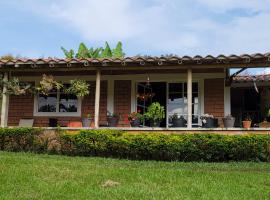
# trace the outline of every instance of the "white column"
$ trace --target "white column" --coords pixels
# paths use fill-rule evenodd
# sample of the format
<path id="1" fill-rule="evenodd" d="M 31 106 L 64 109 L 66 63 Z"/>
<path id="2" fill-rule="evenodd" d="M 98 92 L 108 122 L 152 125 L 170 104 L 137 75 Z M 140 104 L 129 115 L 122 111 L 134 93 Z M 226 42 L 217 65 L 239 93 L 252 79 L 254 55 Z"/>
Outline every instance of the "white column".
<path id="1" fill-rule="evenodd" d="M 186 114 L 188 114 L 187 123 L 187 128 L 190 129 L 192 128 L 192 69 L 188 69 L 187 74 L 187 109 L 188 113 Z"/>
<path id="2" fill-rule="evenodd" d="M 7 127 L 8 115 L 8 108 L 9 100 L 9 96 L 6 94 L 7 90 L 6 86 L 4 84 L 2 94 L 2 99 L 1 116 L 1 127 Z M 8 72 L 4 73 L 4 77 L 3 78 L 4 82 L 7 81 L 8 81 L 8 73 L 6 73 Z"/>
<path id="3" fill-rule="evenodd" d="M 100 84 L 101 74 L 100 70 L 97 70 L 96 75 L 96 84 L 95 99 L 95 114 L 94 118 L 95 122 L 95 128 L 98 128 L 99 126 L 99 112 L 100 96 Z"/>
<path id="4" fill-rule="evenodd" d="M 107 83 L 108 83 L 107 88 L 107 110 L 111 113 L 115 112 L 114 111 L 114 80 L 109 79 Z"/>
<path id="5" fill-rule="evenodd" d="M 232 88 L 224 86 L 224 116 L 231 115 L 231 96 L 230 89 Z"/>

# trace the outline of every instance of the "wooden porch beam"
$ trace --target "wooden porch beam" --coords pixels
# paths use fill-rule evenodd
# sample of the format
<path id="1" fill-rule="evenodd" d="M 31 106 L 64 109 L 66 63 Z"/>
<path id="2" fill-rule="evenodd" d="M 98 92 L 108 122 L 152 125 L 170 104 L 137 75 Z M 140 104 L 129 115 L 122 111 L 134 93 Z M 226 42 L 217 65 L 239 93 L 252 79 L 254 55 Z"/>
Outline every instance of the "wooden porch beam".
<path id="1" fill-rule="evenodd" d="M 2 97 L 1 115 L 1 127 L 7 127 L 8 117 L 8 112 L 9 96 L 6 94 L 7 90 L 5 83 L 3 86 Z M 8 74 L 6 71 L 3 78 L 4 82 L 8 81 Z"/>
<path id="2" fill-rule="evenodd" d="M 187 105 L 187 128 L 190 129 L 192 128 L 192 69 L 188 69 L 187 72 L 187 102 L 188 100 Z"/>
<path id="3" fill-rule="evenodd" d="M 237 71 L 230 76 L 230 78 L 232 78 L 236 76 L 248 68 L 246 67 L 244 68 L 243 68 Z"/>
<path id="4" fill-rule="evenodd" d="M 225 86 L 231 86 L 232 80 L 233 82 L 233 78 L 248 68 L 246 67 L 244 68 L 242 68 L 231 75 L 230 75 L 227 73 L 226 73 Z"/>
<path id="5" fill-rule="evenodd" d="M 96 83 L 95 98 L 95 113 L 94 120 L 95 128 L 99 128 L 99 115 L 100 99 L 100 85 L 101 75 L 101 71 L 99 68 L 96 72 Z"/>

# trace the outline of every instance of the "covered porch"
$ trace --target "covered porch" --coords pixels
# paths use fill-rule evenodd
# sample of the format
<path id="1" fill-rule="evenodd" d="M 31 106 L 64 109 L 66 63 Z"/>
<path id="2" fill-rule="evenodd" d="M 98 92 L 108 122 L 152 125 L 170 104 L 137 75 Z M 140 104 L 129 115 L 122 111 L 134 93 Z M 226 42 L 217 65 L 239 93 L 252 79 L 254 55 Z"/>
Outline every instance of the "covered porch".
<path id="1" fill-rule="evenodd" d="M 54 76 L 56 80 L 65 82 L 72 78 L 83 79 L 90 83 L 90 94 L 82 99 L 63 96 L 58 90 L 54 96 L 46 97 L 35 95 L 27 95 L 17 96 L 5 94 L 6 87 L 3 87 L 1 115 L 1 127 L 18 126 L 21 119 L 33 119 L 33 127 L 50 127 L 50 119 L 57 119 L 57 125 L 66 129 L 75 129 L 68 126 L 70 121 L 81 121 L 87 114 L 91 114 L 93 122 L 91 127 L 78 127 L 82 128 L 114 128 L 132 131 L 186 131 L 207 131 L 212 130 L 221 131 L 232 130 L 239 131 L 243 129 L 237 128 L 225 129 L 221 118 L 231 114 L 231 87 L 232 79 L 228 70 L 233 68 L 268 67 L 270 63 L 268 54 L 253 54 L 255 55 L 227 56 L 220 55 L 216 57 L 210 56 L 203 57 L 199 56 L 191 57 L 137 57 L 118 59 L 37 59 L 5 61 L 0 62 L 5 81 L 17 76 L 20 80 L 37 84 L 42 74 L 49 74 Z M 160 127 L 150 127 L 149 120 L 143 119 L 138 127 L 131 127 L 127 116 L 133 112 L 144 114 L 151 102 L 158 102 L 165 109 L 165 117 L 160 123 Z M 204 127 L 202 121 L 205 114 L 212 115 L 216 119 L 215 126 L 210 128 Z M 108 113 L 120 115 L 117 127 L 108 127 Z M 175 126 L 172 119 L 176 115 L 181 116 L 185 123 L 180 126 Z M 55 111 L 41 109 L 43 104 L 50 104 L 55 99 Z M 71 105 L 77 109 L 73 110 L 65 108 Z M 249 130 L 267 131 L 269 129 L 256 129 Z"/>

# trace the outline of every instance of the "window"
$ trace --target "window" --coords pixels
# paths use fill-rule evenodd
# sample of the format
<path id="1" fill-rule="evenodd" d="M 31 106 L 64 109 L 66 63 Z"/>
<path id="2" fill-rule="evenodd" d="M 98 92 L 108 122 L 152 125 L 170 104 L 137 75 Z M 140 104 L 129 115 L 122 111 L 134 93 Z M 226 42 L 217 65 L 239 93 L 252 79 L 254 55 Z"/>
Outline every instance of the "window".
<path id="1" fill-rule="evenodd" d="M 187 83 L 183 82 L 185 83 L 168 83 L 168 106 L 167 104 L 169 118 L 170 119 L 174 115 L 183 116 L 187 121 Z M 198 83 L 193 81 L 192 86 L 192 123 L 194 124 L 198 124 L 199 107 L 198 90 Z M 170 120 L 169 119 L 169 124 L 170 122 Z"/>
<path id="2" fill-rule="evenodd" d="M 81 114 L 81 100 L 76 97 L 78 96 L 70 94 L 66 94 L 61 90 L 59 90 L 53 89 L 48 95 L 38 94 L 36 98 L 35 105 L 35 109 L 33 110 L 37 111 L 33 114 L 36 116 L 80 116 Z"/>

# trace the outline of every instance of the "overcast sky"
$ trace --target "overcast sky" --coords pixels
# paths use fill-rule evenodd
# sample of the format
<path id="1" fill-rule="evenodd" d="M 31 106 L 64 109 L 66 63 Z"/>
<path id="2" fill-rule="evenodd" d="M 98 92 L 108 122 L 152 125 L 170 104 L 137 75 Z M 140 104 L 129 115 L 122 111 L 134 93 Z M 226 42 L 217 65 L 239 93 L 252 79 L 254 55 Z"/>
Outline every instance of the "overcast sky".
<path id="1" fill-rule="evenodd" d="M 113 46 L 118 40 L 123 42 L 125 51 L 128 56 L 137 55 L 159 55 L 163 54 L 192 55 L 206 55 L 254 53 L 259 52 L 264 53 L 270 51 L 270 0 L 135 0 L 29 0 L 0 0 L 0 55 L 9 53 L 29 57 L 45 57 L 49 56 L 64 57 L 59 47 L 77 48 L 78 44 L 83 41 L 89 46 L 102 46 L 106 40 Z"/>

